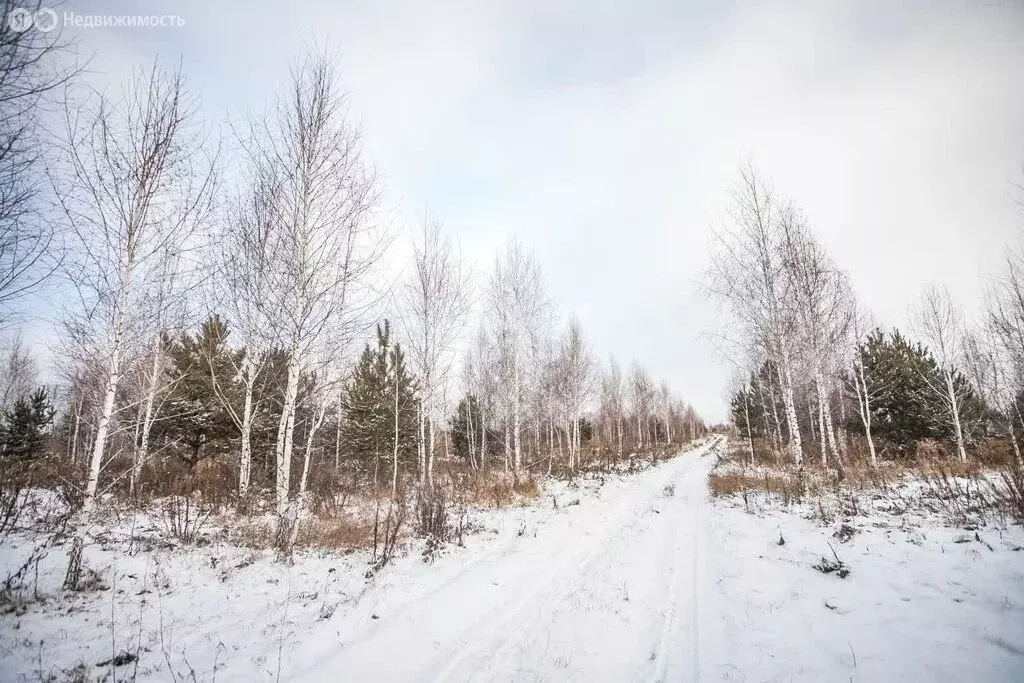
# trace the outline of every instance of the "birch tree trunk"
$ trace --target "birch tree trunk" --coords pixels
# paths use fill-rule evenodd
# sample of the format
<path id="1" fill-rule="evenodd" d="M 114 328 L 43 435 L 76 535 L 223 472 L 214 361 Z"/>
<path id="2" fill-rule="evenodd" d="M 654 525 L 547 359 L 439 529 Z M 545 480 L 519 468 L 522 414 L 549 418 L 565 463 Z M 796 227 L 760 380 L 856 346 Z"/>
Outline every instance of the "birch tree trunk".
<path id="1" fill-rule="evenodd" d="M 435 431 L 435 425 L 433 417 L 434 413 L 434 408 L 432 405 L 429 420 L 428 435 L 427 472 L 427 480 L 429 484 L 433 485 L 433 470 L 434 460 L 435 440 L 436 436 Z"/>
<path id="2" fill-rule="evenodd" d="M 513 471 L 517 476 L 520 471 L 522 462 L 521 457 L 521 391 L 520 370 L 518 362 L 514 372 L 514 393 L 515 397 L 513 410 L 514 414 L 513 425 L 514 450 L 513 467 Z"/>
<path id="3" fill-rule="evenodd" d="M 858 398 L 858 405 L 862 422 L 865 432 L 872 467 L 877 469 L 877 458 L 871 430 L 871 415 L 870 396 L 862 363 L 856 361 L 854 375 Z"/>
<path id="4" fill-rule="evenodd" d="M 300 361 L 298 350 L 293 348 L 287 367 L 287 381 L 275 448 L 275 500 L 278 514 L 283 516 L 287 512 L 290 493 L 290 469 L 293 444 L 295 405 L 297 397 Z"/>
<path id="5" fill-rule="evenodd" d="M 246 496 L 249 489 L 251 473 L 251 460 L 252 456 L 251 445 L 251 437 L 253 418 L 253 390 L 254 379 L 252 375 L 252 364 L 248 362 L 247 367 L 243 368 L 244 384 L 244 398 L 243 411 L 240 430 L 239 486 L 238 490 L 240 498 Z"/>
<path id="6" fill-rule="evenodd" d="M 112 417 L 115 397 L 120 377 L 118 352 L 115 352 L 111 360 L 107 383 L 107 388 L 94 441 L 88 476 L 83 501 L 83 511 L 88 512 L 92 509 L 97 490 L 100 471 L 110 422 Z"/>
<path id="7" fill-rule="evenodd" d="M 744 411 L 748 437 L 748 443 L 750 460 L 750 464 L 753 465 L 755 460 L 753 436 L 749 415 L 749 390 L 744 390 Z"/>
<path id="8" fill-rule="evenodd" d="M 955 430 L 955 434 L 958 456 L 961 462 L 966 462 L 966 453 L 960 415 L 960 407 L 954 384 L 952 373 L 947 367 L 943 370 L 944 372 L 948 396 L 949 409 Z"/>
<path id="9" fill-rule="evenodd" d="M 154 342 L 153 358 L 150 370 L 149 380 L 140 432 L 140 440 L 135 450 L 133 466 L 129 487 L 130 495 L 135 495 L 144 464 L 148 456 L 149 440 L 154 417 L 154 405 L 159 386 L 159 377 L 161 362 L 162 347 L 159 329 Z"/>
<path id="10" fill-rule="evenodd" d="M 485 465 L 487 439 L 486 438 L 486 408 L 481 404 L 480 435 L 480 465 L 482 469 Z"/>
<path id="11" fill-rule="evenodd" d="M 790 439 L 789 444 L 791 455 L 795 464 L 802 464 L 802 444 L 795 404 L 792 378 L 789 361 L 785 356 L 781 368 L 782 375 L 781 379 L 783 398 L 785 408 Z"/>

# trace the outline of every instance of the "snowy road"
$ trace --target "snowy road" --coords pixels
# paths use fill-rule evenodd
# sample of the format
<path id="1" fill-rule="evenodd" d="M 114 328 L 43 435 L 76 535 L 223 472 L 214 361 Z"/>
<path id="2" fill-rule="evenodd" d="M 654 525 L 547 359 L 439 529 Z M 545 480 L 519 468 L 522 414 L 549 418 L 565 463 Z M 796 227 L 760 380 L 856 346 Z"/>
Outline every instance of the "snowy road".
<path id="1" fill-rule="evenodd" d="M 626 485 L 604 487 L 600 501 L 562 509 L 551 522 L 488 553 L 446 578 L 442 584 L 425 586 L 393 609 L 377 614 L 371 600 L 349 617 L 333 647 L 309 646 L 298 660 L 305 663 L 289 677 L 293 680 L 481 681 L 498 680 L 578 680 L 683 681 L 700 679 L 700 599 L 705 573 L 698 558 L 706 557 L 702 519 L 707 492 L 706 478 L 713 461 L 705 446 L 636 476 Z"/>
<path id="2" fill-rule="evenodd" d="M 707 445 L 636 474 L 581 477 L 575 485 L 549 480 L 541 497 L 521 507 L 475 510 L 464 547 L 448 547 L 427 564 L 420 557 L 421 542 L 367 581 L 365 554 L 306 553 L 292 565 L 230 545 L 133 553 L 94 545 L 88 558 L 111 588 L 78 596 L 69 604 L 54 599 L 0 620 L 0 680 L 46 680 L 83 662 L 92 669 L 126 647 L 141 653 L 137 680 L 298 681 L 732 681 L 737 682 L 1022 681 L 1024 658 L 1024 529 L 995 523 L 965 531 L 897 507 L 892 513 L 877 493 L 864 493 L 855 513 L 822 524 L 820 498 L 787 505 L 763 499 L 708 498 L 706 477 L 715 459 Z M 61 553 L 51 553 L 39 569 L 41 590 L 58 591 L 67 565 Z M 846 579 L 819 571 L 814 566 L 835 551 L 852 570 Z M 835 531 L 847 523 L 857 531 L 844 542 Z M 9 548 L 0 560 L 17 567 L 17 554 Z"/>

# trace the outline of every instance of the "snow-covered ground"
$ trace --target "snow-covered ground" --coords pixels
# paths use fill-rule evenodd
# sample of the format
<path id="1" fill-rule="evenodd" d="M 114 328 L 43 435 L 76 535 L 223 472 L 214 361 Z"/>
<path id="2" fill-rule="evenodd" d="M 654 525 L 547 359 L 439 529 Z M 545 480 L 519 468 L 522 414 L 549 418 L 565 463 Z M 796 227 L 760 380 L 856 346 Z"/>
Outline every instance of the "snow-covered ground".
<path id="1" fill-rule="evenodd" d="M 716 548 L 709 554 L 707 571 L 716 577 L 714 618 L 702 622 L 712 630 L 704 656 L 715 665 L 701 678 L 722 681 L 1024 681 L 1024 534 L 1019 527 L 958 530 L 933 523 L 908 523 L 867 513 L 848 521 L 838 520 L 827 527 L 800 514 L 799 506 L 787 513 L 771 508 L 752 514 L 745 511 L 741 500 L 717 501 L 707 519 Z M 834 562 L 837 556 L 851 571 L 845 579 L 813 569 L 823 557 Z"/>
<path id="2" fill-rule="evenodd" d="M 114 669 L 118 678 L 216 680 L 379 681 L 549 680 L 553 681 L 720 680 L 743 681 L 1024 680 L 1024 535 L 1018 527 L 967 532 L 926 523 L 903 529 L 869 513 L 848 522 L 858 532 L 844 542 L 833 536 L 834 528 L 769 505 L 748 514 L 737 497 L 711 501 L 705 480 L 716 458 L 705 445 L 636 475 L 583 479 L 576 489 L 554 481 L 531 506 L 474 513 L 480 531 L 465 537 L 466 548 L 450 548 L 428 563 L 414 550 L 368 580 L 365 554 L 303 554 L 289 567 L 267 555 L 222 544 L 184 550 L 87 550 L 86 563 L 99 570 L 109 589 L 30 605 L 24 613 L 0 616 L 0 680 L 37 680 L 81 664 L 97 679 L 110 670 L 95 665 L 123 650 L 142 653 L 137 661 Z M 56 552 L 40 566 L 39 586 L 56 592 L 64 556 Z M 830 543 L 851 572 L 845 579 L 813 568 L 823 556 L 833 559 Z M 0 549 L 1 570 L 13 563 L 17 547 Z"/>

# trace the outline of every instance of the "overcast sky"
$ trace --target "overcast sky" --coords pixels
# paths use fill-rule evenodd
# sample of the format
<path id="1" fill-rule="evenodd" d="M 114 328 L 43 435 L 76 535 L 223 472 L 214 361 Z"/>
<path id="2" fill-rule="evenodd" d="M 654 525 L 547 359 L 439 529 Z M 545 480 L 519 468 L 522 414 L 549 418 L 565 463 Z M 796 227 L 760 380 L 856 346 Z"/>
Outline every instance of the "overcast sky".
<path id="1" fill-rule="evenodd" d="M 903 325 L 907 306 L 930 281 L 945 282 L 968 310 L 977 310 L 985 275 L 996 269 L 1003 248 L 1024 229 L 1024 216 L 1013 200 L 1012 184 L 1024 181 L 1024 6 L 1021 0 L 746 3 L 633 0 L 402 2 L 148 0 L 144 2 L 72 2 L 61 9 L 81 14 L 173 14 L 184 18 L 184 27 L 80 29 L 79 51 L 92 56 L 93 82 L 117 84 L 135 67 L 150 65 L 156 55 L 181 62 L 211 124 L 264 107 L 306 45 L 327 45 L 338 54 L 342 82 L 351 92 L 350 108 L 365 130 L 367 151 L 386 177 L 398 225 L 411 225 L 428 202 L 483 273 L 510 234 L 535 250 L 562 313 L 576 312 L 602 359 L 614 352 L 625 364 L 635 358 L 679 390 L 709 419 L 725 418 L 724 386 L 730 371 L 701 333 L 719 323 L 715 308 L 700 295 L 699 279 L 707 264 L 709 227 L 723 219 L 738 166 L 748 157 L 799 205 L 881 323 Z"/>

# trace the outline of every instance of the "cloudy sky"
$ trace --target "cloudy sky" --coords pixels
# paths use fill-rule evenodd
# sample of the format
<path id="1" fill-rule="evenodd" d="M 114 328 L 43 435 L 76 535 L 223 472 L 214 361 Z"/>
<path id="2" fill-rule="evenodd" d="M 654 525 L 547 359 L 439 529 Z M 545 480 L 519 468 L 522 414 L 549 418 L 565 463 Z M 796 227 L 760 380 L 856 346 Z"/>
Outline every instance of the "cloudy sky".
<path id="1" fill-rule="evenodd" d="M 718 311 L 701 296 L 699 282 L 707 263 L 709 228 L 723 219 L 738 166 L 749 158 L 802 208 L 881 323 L 903 325 L 907 306 L 927 282 L 946 282 L 968 310 L 977 310 L 985 276 L 997 267 L 1002 250 L 1024 230 L 1024 215 L 1014 201 L 1013 184 L 1024 182 L 1024 8 L 1023 0 L 738 3 L 649 0 L 399 2 L 149 0 L 132 2 L 70 0 L 60 10 L 80 14 L 173 14 L 184 18 L 183 27 L 79 29 L 79 51 L 92 57 L 90 78 L 101 87 L 115 87 L 134 67 L 150 65 L 156 55 L 182 62 L 209 121 L 215 125 L 264 107 L 306 45 L 326 45 L 339 56 L 341 76 L 373 160 L 387 178 L 397 226 L 412 225 L 427 202 L 440 214 L 482 274 L 510 234 L 534 249 L 563 313 L 577 313 L 599 355 L 639 361 L 684 393 L 707 418 L 724 418 L 723 388 L 731 370 L 701 333 L 719 324 Z"/>

